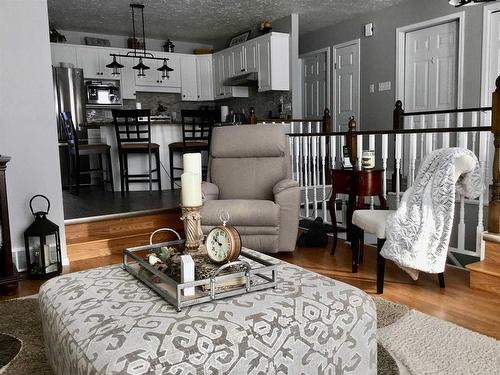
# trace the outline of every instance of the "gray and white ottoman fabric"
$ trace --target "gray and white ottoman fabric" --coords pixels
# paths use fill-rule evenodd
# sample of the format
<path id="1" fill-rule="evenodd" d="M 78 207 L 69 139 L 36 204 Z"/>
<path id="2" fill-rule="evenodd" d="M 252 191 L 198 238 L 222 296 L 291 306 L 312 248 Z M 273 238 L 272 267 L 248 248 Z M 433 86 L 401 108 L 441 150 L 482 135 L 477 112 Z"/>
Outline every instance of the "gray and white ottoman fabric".
<path id="1" fill-rule="evenodd" d="M 278 264 L 278 288 L 186 308 L 179 312 L 119 266 L 106 267 L 60 276 L 45 283 L 39 293 L 44 335 L 48 358 L 56 374 L 66 375 L 81 374 L 292 374 L 376 374 L 376 306 L 370 297 L 358 289 L 287 263 L 275 260 Z"/>

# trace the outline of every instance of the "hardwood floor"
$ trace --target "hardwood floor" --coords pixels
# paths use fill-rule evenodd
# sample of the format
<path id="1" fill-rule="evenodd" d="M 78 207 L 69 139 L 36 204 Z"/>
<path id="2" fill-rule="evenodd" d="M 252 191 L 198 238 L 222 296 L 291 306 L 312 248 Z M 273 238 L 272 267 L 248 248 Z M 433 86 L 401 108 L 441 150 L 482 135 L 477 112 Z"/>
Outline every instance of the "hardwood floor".
<path id="1" fill-rule="evenodd" d="M 422 274 L 417 282 L 413 282 L 408 276 L 391 262 L 386 262 L 384 293 L 381 297 L 393 302 L 405 305 L 433 316 L 449 321 L 478 332 L 500 339 L 500 298 L 497 294 L 475 290 L 469 288 L 469 274 L 464 270 L 448 267 L 445 274 L 446 289 L 439 288 L 437 275 Z M 355 286 L 375 296 L 376 259 L 375 254 L 375 248 L 366 246 L 364 261 L 360 266 L 357 274 L 351 274 L 351 258 L 350 247 L 339 240 L 335 256 L 330 254 L 330 247 L 324 248 L 297 248 L 295 252 L 279 254 L 275 257 L 293 263 L 324 275 Z M 117 254 L 72 262 L 70 266 L 65 268 L 64 272 L 73 272 L 122 262 L 121 255 Z M 25 296 L 37 293 L 39 287 L 43 282 L 24 279 L 17 290 L 9 295 L 0 295 L 0 300 Z"/>

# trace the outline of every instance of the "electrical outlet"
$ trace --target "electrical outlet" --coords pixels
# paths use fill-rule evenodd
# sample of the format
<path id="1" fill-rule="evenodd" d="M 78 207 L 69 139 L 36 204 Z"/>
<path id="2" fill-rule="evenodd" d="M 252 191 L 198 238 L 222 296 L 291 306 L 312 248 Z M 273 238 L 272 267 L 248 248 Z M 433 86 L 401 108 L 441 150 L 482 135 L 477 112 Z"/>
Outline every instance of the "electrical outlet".
<path id="1" fill-rule="evenodd" d="M 391 90 L 391 82 L 389 81 L 385 82 L 380 82 L 378 85 L 378 91 L 386 91 Z"/>
<path id="2" fill-rule="evenodd" d="M 370 92 L 370 93 L 374 93 L 375 91 L 375 86 L 374 84 L 370 84 L 369 88 Z"/>

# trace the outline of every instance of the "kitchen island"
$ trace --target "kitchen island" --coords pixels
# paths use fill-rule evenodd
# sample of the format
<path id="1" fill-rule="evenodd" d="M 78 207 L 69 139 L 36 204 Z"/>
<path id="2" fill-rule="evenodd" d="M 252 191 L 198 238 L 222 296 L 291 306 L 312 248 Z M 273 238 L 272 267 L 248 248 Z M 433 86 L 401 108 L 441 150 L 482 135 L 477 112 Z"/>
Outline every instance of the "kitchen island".
<path id="1" fill-rule="evenodd" d="M 161 176 L 162 190 L 170 189 L 170 178 L 168 174 L 170 161 L 168 147 L 170 143 L 182 141 L 182 125 L 179 123 L 169 123 L 162 121 L 151 121 L 151 142 L 156 143 L 160 145 Z M 115 129 L 113 122 L 92 122 L 88 124 L 88 133 L 89 143 L 105 143 L 111 146 L 111 153 L 114 187 L 115 191 L 121 191 L 120 180 L 120 168 Z M 129 173 L 132 174 L 147 173 L 148 167 L 148 160 L 147 155 L 141 154 L 135 155 L 131 154 L 128 159 Z M 134 183 L 129 185 L 131 191 L 143 191 L 149 189 L 149 183 Z M 180 155 L 175 155 L 174 163 L 178 166 L 182 163 Z M 153 168 L 155 168 L 155 161 L 153 155 L 152 162 Z M 157 190 L 156 183 L 153 183 L 153 191 Z"/>

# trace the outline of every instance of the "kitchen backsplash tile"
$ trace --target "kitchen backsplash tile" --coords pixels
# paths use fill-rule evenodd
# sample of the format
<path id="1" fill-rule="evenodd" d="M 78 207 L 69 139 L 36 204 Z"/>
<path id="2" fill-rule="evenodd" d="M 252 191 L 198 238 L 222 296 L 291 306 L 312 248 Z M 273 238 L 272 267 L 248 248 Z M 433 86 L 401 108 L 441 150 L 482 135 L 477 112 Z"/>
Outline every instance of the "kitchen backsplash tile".
<path id="1" fill-rule="evenodd" d="M 160 104 L 167 110 L 163 113 L 170 114 L 175 113 L 174 118 L 180 119 L 180 113 L 181 109 L 197 109 L 201 106 L 208 105 L 215 105 L 217 106 L 226 105 L 235 112 L 243 112 L 248 116 L 249 107 L 255 107 L 257 119 L 265 119 L 269 118 L 269 111 L 272 111 L 273 116 L 277 117 L 281 97 L 283 97 L 284 108 L 283 113 L 286 116 L 292 116 L 291 108 L 292 94 L 288 91 L 274 91 L 258 93 L 256 88 L 251 88 L 249 98 L 230 98 L 216 101 L 194 102 L 182 101 L 181 94 L 165 93 L 136 92 L 136 100 L 124 100 L 123 108 L 128 109 L 136 108 L 136 103 L 139 102 L 144 109 L 151 109 L 153 115 L 159 114 L 157 110 Z M 87 120 L 90 122 L 99 122 L 112 121 L 111 109 L 87 109 Z"/>

